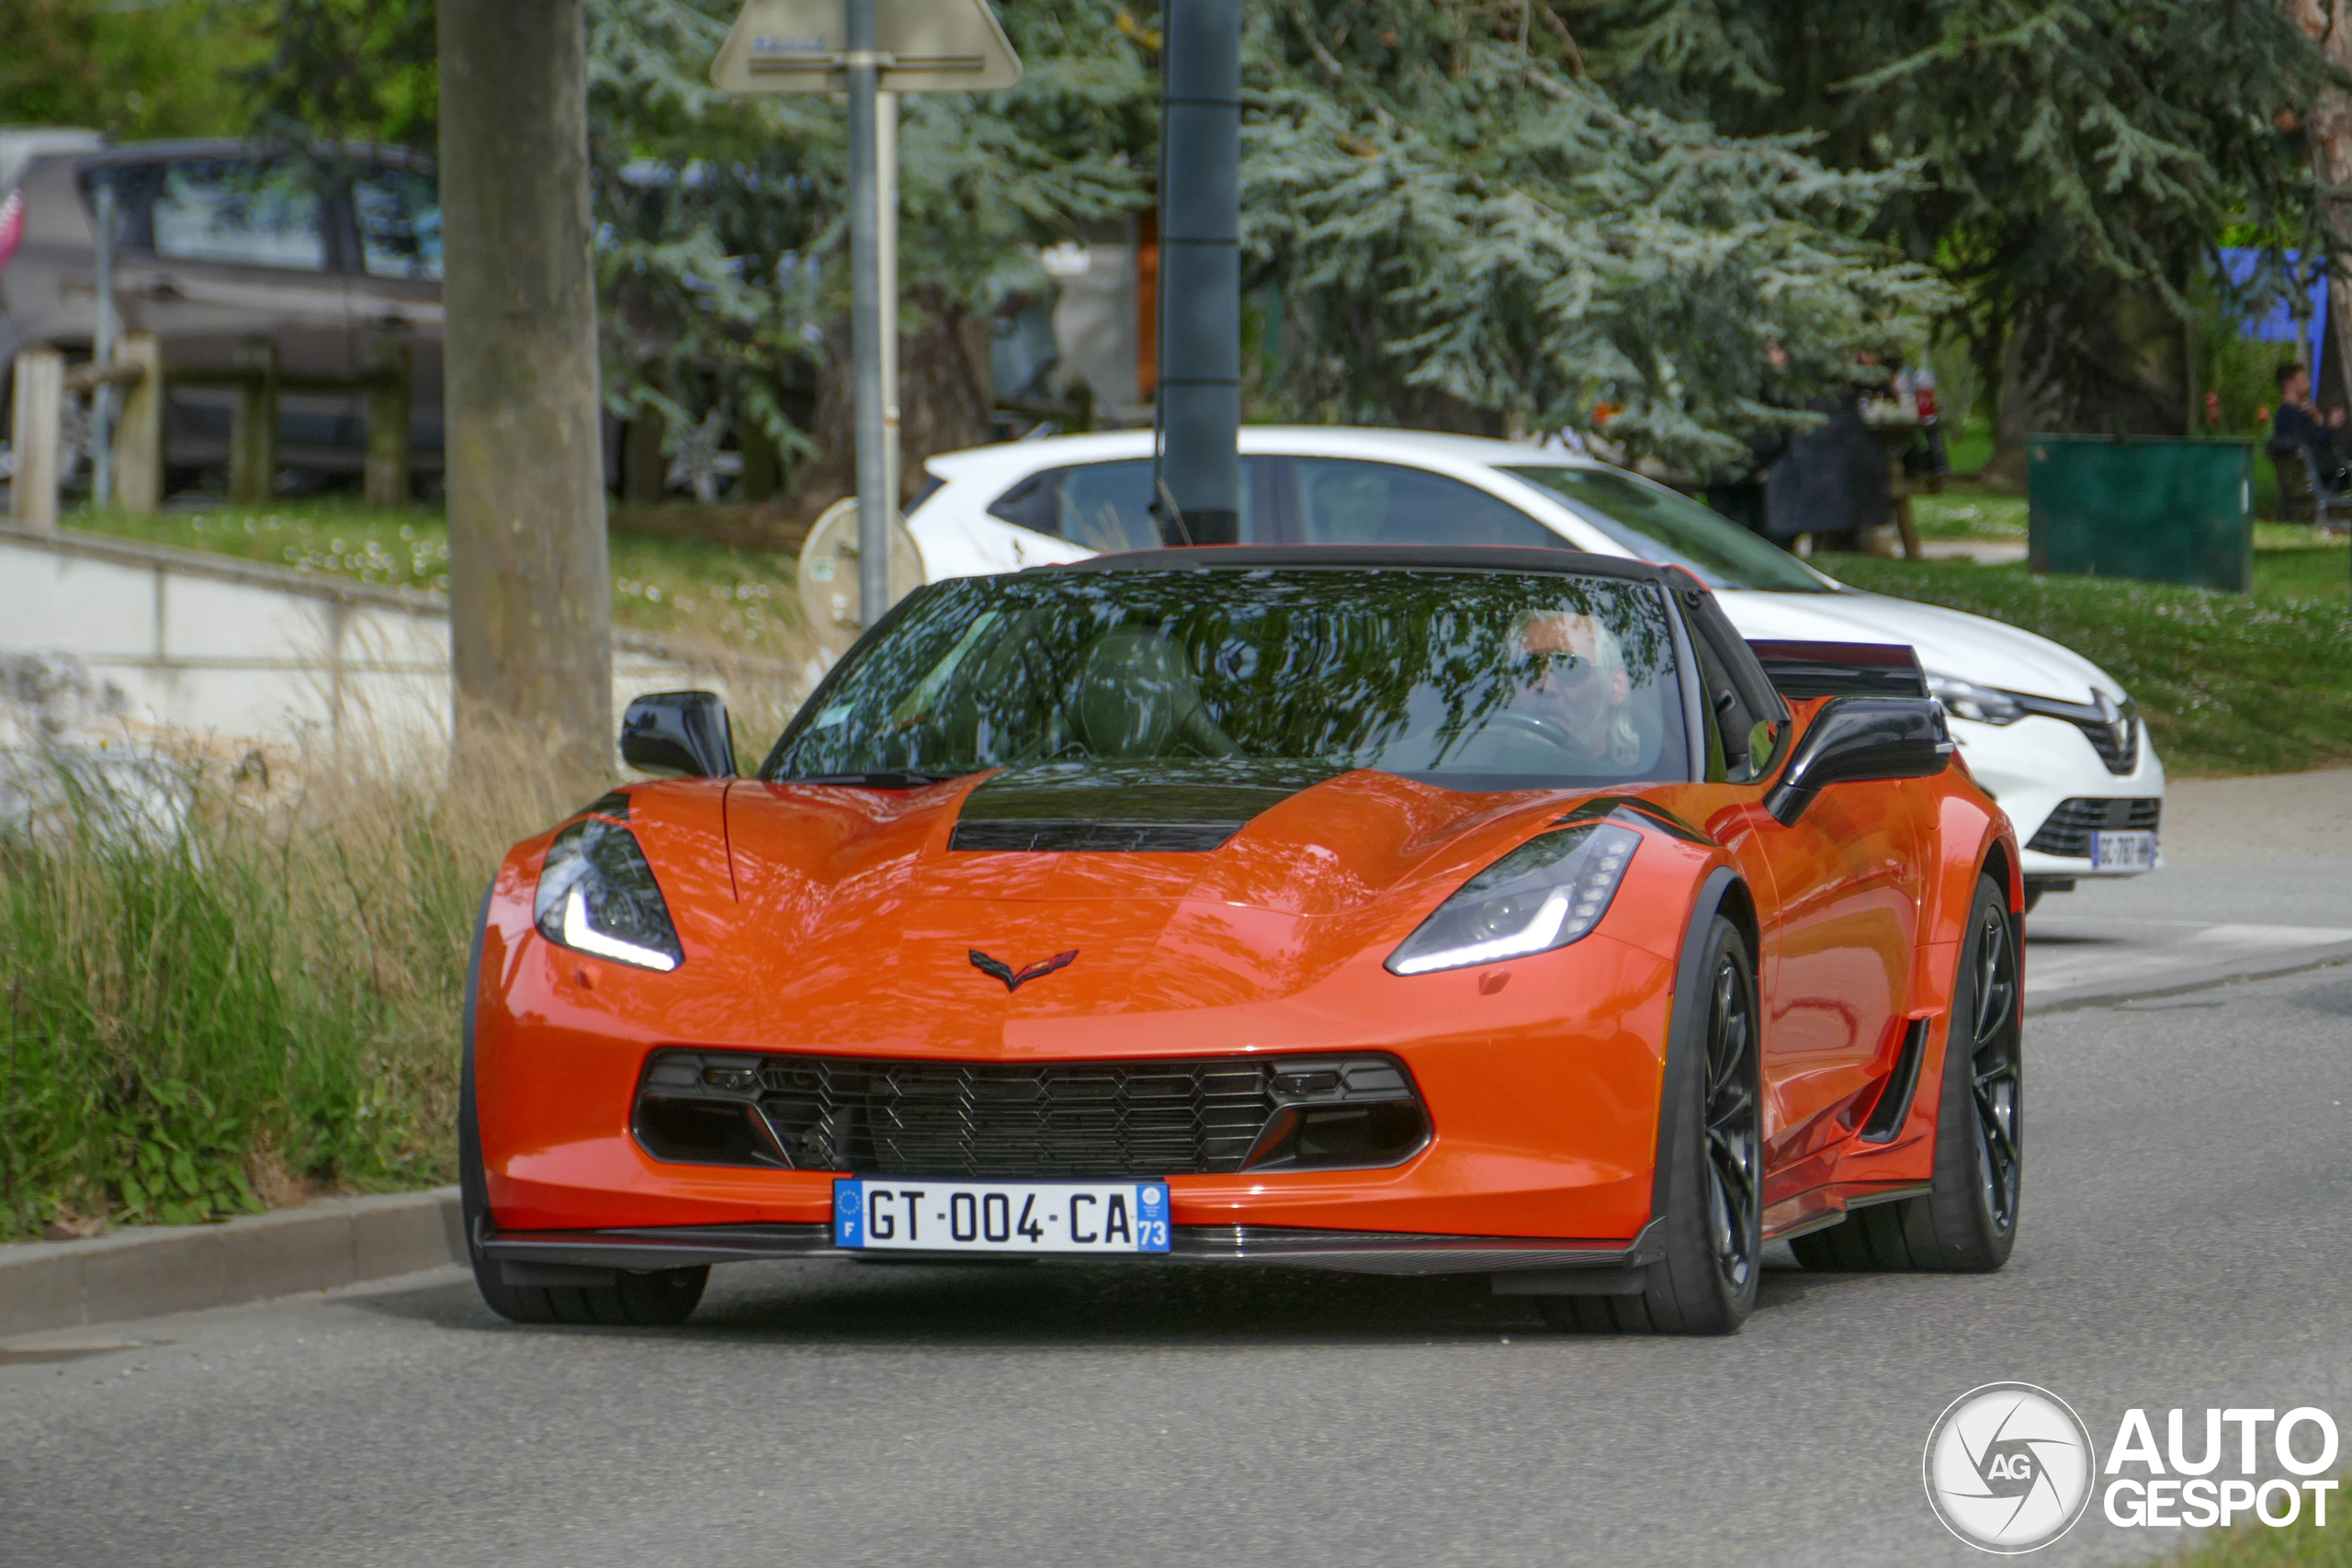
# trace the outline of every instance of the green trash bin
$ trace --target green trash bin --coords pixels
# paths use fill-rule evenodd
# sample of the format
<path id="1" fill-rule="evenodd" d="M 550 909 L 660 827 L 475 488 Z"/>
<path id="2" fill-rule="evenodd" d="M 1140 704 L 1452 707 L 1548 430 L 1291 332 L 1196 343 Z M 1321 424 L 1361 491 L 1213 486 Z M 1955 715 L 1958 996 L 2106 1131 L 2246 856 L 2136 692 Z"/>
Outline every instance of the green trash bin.
<path id="1" fill-rule="evenodd" d="M 2252 446 L 2248 441 L 2039 434 L 2029 438 L 2030 563 L 2033 572 L 2129 578 L 2239 592 L 2248 591 L 2252 581 Z"/>

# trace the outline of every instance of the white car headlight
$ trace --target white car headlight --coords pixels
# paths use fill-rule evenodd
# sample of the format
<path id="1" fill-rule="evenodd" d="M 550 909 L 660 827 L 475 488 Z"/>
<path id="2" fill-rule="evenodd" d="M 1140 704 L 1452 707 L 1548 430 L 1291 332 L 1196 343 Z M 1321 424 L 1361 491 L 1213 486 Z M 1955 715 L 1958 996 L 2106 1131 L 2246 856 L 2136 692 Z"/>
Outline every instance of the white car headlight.
<path id="1" fill-rule="evenodd" d="M 604 958 L 659 971 L 673 970 L 683 960 L 682 949 L 651 869 L 629 829 L 614 823 L 590 817 L 561 830 L 550 846 L 535 897 L 535 923 L 548 941 Z"/>
<path id="2" fill-rule="evenodd" d="M 1930 693 L 1951 716 L 1997 726 L 2010 725 L 2026 716 L 2026 709 L 2005 693 L 1951 676 L 1929 673 L 1926 678 Z"/>
<path id="3" fill-rule="evenodd" d="M 1634 829 L 1612 823 L 1588 823 L 1547 832 L 1529 840 L 1476 875 L 1441 906 L 1385 961 L 1390 973 L 1408 976 L 1494 962 L 1563 947 L 1589 932 L 1605 914 L 1642 836 Z"/>

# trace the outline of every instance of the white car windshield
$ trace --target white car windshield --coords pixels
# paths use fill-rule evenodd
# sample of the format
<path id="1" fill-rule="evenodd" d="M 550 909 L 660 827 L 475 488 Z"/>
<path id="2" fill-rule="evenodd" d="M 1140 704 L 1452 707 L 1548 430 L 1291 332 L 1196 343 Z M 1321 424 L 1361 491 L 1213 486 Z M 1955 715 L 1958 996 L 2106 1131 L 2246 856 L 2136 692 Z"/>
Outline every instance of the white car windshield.
<path id="1" fill-rule="evenodd" d="M 1552 465 L 1507 467 L 1502 471 L 1542 489 L 1640 559 L 1657 564 L 1684 567 L 1713 589 L 1816 593 L 1838 592 L 1838 585 L 1783 550 L 1701 504 L 1663 486 L 1614 470 Z"/>

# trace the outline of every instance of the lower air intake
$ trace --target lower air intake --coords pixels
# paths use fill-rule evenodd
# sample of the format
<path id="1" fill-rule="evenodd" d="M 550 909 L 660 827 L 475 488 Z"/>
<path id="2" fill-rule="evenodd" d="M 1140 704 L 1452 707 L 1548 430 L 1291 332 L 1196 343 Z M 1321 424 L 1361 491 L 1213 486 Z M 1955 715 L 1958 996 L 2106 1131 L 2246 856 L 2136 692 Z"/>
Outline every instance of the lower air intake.
<path id="1" fill-rule="evenodd" d="M 1380 1055 L 1013 1064 L 666 1050 L 649 1060 L 631 1122 L 638 1142 L 657 1159 L 677 1162 L 967 1179 L 1140 1178 L 1279 1168 L 1367 1168 L 1399 1164 L 1427 1143 L 1430 1122 L 1407 1070 L 1396 1058 Z"/>

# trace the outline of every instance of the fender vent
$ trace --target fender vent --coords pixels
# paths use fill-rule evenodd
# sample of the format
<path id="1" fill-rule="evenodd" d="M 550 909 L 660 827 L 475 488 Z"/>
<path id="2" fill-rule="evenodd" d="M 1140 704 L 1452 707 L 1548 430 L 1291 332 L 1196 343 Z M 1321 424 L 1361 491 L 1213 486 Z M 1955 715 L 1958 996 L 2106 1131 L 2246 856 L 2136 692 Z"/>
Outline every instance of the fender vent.
<path id="1" fill-rule="evenodd" d="M 1922 1017 L 1910 1021 L 1894 1066 L 1857 1139 L 1865 1144 L 1889 1144 L 1903 1128 L 1914 1099 L 1930 1020 Z"/>

